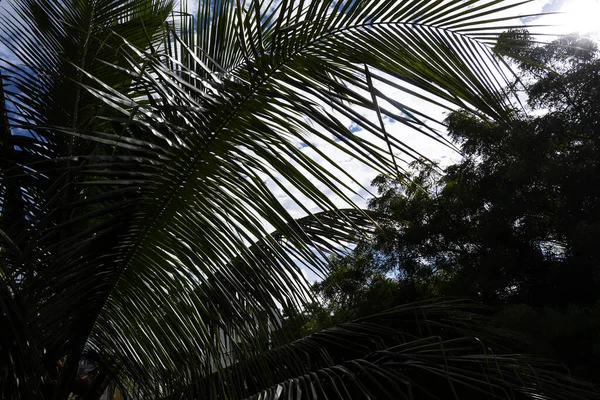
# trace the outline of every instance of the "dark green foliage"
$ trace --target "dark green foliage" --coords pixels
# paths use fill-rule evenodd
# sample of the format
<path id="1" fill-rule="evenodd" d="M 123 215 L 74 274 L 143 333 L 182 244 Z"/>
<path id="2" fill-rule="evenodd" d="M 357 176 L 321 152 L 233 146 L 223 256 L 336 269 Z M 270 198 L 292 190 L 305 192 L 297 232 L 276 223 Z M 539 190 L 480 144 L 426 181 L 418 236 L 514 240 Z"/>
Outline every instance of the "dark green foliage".
<path id="1" fill-rule="evenodd" d="M 526 305 L 510 305 L 503 308 L 494 318 L 497 323 L 509 329 L 523 333 L 527 337 L 525 350 L 538 356 L 561 361 L 575 375 L 586 379 L 591 382 L 598 382 L 598 377 L 600 373 L 600 337 L 598 333 L 600 329 L 600 309 L 599 305 L 591 306 L 580 306 L 572 305 L 565 307 L 544 307 L 536 308 Z"/>
<path id="2" fill-rule="evenodd" d="M 360 244 L 348 256 L 332 259 L 329 277 L 313 286 L 333 322 L 342 322 L 409 301 L 454 296 L 475 298 L 484 303 L 505 308 L 495 317 L 502 325 L 524 334 L 529 342 L 520 350 L 559 360 L 579 376 L 595 380 L 600 369 L 597 337 L 600 288 L 600 254 L 597 247 L 600 234 L 600 61 L 594 44 L 586 38 L 566 37 L 547 45 L 532 45 L 525 30 L 505 34 L 496 50 L 517 60 L 522 87 L 527 95 L 529 113 L 515 110 L 509 125 L 477 117 L 466 111 L 453 112 L 446 118 L 450 134 L 463 151 L 463 160 L 442 170 L 426 162 L 414 162 L 410 179 L 398 180 L 382 175 L 373 180 L 379 195 L 369 202 L 370 210 L 384 217 L 379 221 L 382 229 Z"/>
<path id="3" fill-rule="evenodd" d="M 536 73 L 536 80 L 525 84 L 529 103 L 534 111 L 544 112 L 538 117 L 515 112 L 510 126 L 480 119 L 465 111 L 453 112 L 447 119 L 450 135 L 462 148 L 464 155 L 462 161 L 446 168 L 443 172 L 423 162 L 412 164 L 416 171 L 409 181 L 397 181 L 381 176 L 373 181 L 380 195 L 369 203 L 370 209 L 386 216 L 382 231 L 374 235 L 372 241 L 358 246 L 351 258 L 336 262 L 332 279 L 350 269 L 364 285 L 368 274 L 393 274 L 400 281 L 421 285 L 436 282 L 429 294 L 475 297 L 489 303 L 522 302 L 533 305 L 594 304 L 600 292 L 600 256 L 596 248 L 600 230 L 600 62 L 593 54 L 593 48 L 585 52 L 579 47 L 589 46 L 589 41 L 566 38 L 545 46 L 533 48 L 531 52 L 544 67 L 528 66 L 527 73 Z M 334 300 L 327 288 L 337 286 L 344 292 L 357 293 L 355 288 L 346 288 L 338 282 L 332 286 L 326 280 L 319 289 L 326 298 Z M 569 68 L 559 75 L 547 59 L 568 63 Z M 352 277 L 343 278 L 344 285 L 351 285 Z"/>
<path id="4" fill-rule="evenodd" d="M 486 22 L 513 19 L 503 13 L 513 2 L 431 2 L 420 0 L 200 1 L 196 16 L 174 10 L 170 0 L 11 0 L 0 18 L 0 42 L 13 52 L 10 59 L 2 59 L 0 154 L 0 398 L 62 400 L 76 394 L 95 399 L 109 383 L 129 398 L 208 398 L 273 397 L 280 388 L 291 399 L 313 397 L 438 398 L 453 395 L 517 398 L 532 390 L 561 399 L 595 394 L 539 359 L 495 355 L 504 350 L 483 322 L 458 303 L 431 303 L 409 306 L 322 331 L 289 345 L 271 342 L 268 331 L 279 322 L 282 304 L 292 309 L 308 301 L 298 261 L 323 271 L 326 256 L 373 223 L 349 198 L 347 181 L 354 181 L 353 173 L 321 153 L 313 138 L 386 174 L 398 172 L 387 152 L 415 154 L 400 140 L 363 115 L 373 112 L 422 131 L 425 114 L 396 99 L 390 99 L 381 87 L 410 93 L 416 86 L 422 99 L 446 108 L 465 107 L 506 122 L 511 110 L 491 72 L 501 73 L 490 52 L 499 30 Z M 87 358 L 96 368 L 86 378 L 78 373 L 78 364 Z M 308 216 L 295 220 L 285 205 L 296 204 Z M 347 127 L 347 118 L 368 135 L 354 135 Z M 434 379 L 437 397 L 421 389 Z M 347 203 L 351 210 L 338 208 L 330 193 Z M 288 196 L 285 203 L 275 195 L 272 184 Z M 386 287 L 391 281 L 375 276 L 369 279 Z"/>
<path id="5" fill-rule="evenodd" d="M 274 399 L 290 396 L 295 399 L 327 398 L 344 399 L 350 398 L 405 399 L 477 399 L 483 397 L 495 399 L 530 399 L 526 394 L 531 388 L 549 395 L 540 398 L 598 398 L 592 387 L 568 378 L 563 367 L 541 359 L 516 355 L 495 355 L 495 351 L 504 351 L 514 347 L 515 339 L 496 324 L 481 315 L 486 309 L 470 302 L 460 301 L 410 303 L 408 304 L 319 331 L 276 349 L 233 365 L 223 372 L 245 380 L 248 386 L 233 388 L 233 398 L 244 398 L 249 393 L 260 392 L 251 399 L 265 398 Z M 204 393 L 191 387 L 179 394 L 184 398 L 201 398 Z M 202 386 L 210 388 L 222 376 L 216 374 L 207 377 Z M 267 371 L 257 374 L 252 371 Z"/>

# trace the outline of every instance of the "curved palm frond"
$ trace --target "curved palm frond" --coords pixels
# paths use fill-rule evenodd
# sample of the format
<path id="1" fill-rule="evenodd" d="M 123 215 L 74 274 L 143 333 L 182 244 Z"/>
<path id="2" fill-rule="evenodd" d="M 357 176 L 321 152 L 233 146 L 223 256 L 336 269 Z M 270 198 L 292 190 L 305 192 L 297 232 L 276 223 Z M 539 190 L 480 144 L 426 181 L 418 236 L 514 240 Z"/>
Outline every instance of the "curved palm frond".
<path id="1" fill-rule="evenodd" d="M 347 209 L 320 213 L 292 221 L 290 229 L 299 230 L 301 238 L 290 243 L 278 230 L 248 247 L 246 252 L 232 260 L 223 268 L 204 277 L 193 276 L 189 278 L 196 283 L 164 294 L 169 299 L 163 303 L 152 303 L 151 313 L 137 314 L 136 324 L 122 325 L 107 324 L 99 326 L 97 338 L 107 337 L 122 346 L 116 347 L 102 347 L 91 341 L 89 351 L 96 356 L 100 355 L 112 361 L 112 368 L 120 374 L 124 381 L 138 388 L 146 397 L 153 397 L 162 392 L 169 383 L 172 389 L 201 380 L 204 376 L 227 364 L 234 347 L 245 354 L 256 354 L 264 349 L 264 342 L 269 330 L 273 329 L 280 317 L 280 304 L 294 304 L 295 300 L 291 295 L 282 294 L 272 298 L 264 298 L 266 289 L 274 293 L 283 288 L 268 286 L 276 283 L 265 278 L 265 271 L 285 270 L 288 276 L 281 276 L 297 296 L 306 296 L 307 292 L 297 260 L 302 260 L 316 267 L 325 263 L 324 253 L 330 253 L 348 242 L 373 229 L 372 221 L 366 213 L 356 209 Z M 171 359 L 172 365 L 153 365 L 157 361 L 147 354 L 148 347 L 155 351 L 164 350 Z M 148 331 L 156 334 L 158 338 L 144 338 Z M 191 326 L 195 327 L 195 331 L 178 331 Z M 162 349 L 153 347 L 160 338 Z M 234 341 L 246 343 L 241 349 Z M 124 327 L 132 330 L 123 335 Z M 180 322 L 174 318 L 186 318 Z M 129 377 L 136 377 L 133 383 Z M 287 252 L 281 256 L 282 249 Z M 165 337 L 174 338 L 165 341 Z"/>
<path id="2" fill-rule="evenodd" d="M 397 151 L 407 151 L 406 145 L 386 134 L 384 127 L 367 120 L 355 107 L 362 107 L 419 127 L 416 112 L 374 89 L 383 77 L 393 88 L 407 90 L 405 83 L 434 95 L 431 101 L 466 106 L 467 102 L 498 117 L 504 112 L 498 85 L 489 75 L 487 42 L 464 34 L 481 25 L 482 8 L 430 7 L 421 2 L 340 2 L 281 3 L 264 16 L 258 3 L 248 3 L 248 9 L 229 1 L 203 2 L 198 17 L 197 36 L 171 28 L 173 50 L 167 57 L 162 53 L 148 53 L 142 68 L 132 59 L 124 72 L 150 95 L 132 108 L 128 97 L 101 90 L 93 92 L 98 98 L 110 98 L 126 113 L 136 110 L 135 123 L 144 124 L 146 131 L 168 141 L 168 153 L 156 152 L 157 163 L 161 154 L 170 160 L 161 164 L 161 184 L 140 214 L 139 227 L 126 241 L 133 243 L 123 258 L 118 285 L 104 308 L 90 340 L 96 350 L 113 346 L 118 331 L 106 328 L 111 321 L 120 331 L 131 325 L 132 332 L 121 337 L 139 337 L 138 316 L 169 303 L 168 293 L 182 293 L 181 281 L 169 281 L 170 275 L 184 274 L 207 283 L 217 273 L 220 287 L 230 288 L 220 296 L 229 304 L 228 312 L 214 313 L 218 321 L 235 321 L 237 310 L 247 307 L 271 309 L 297 295 L 297 285 L 288 277 L 295 265 L 286 253 L 274 246 L 258 277 L 268 275 L 269 279 L 248 280 L 246 270 L 223 268 L 223 262 L 240 257 L 254 262 L 245 245 L 268 234 L 261 226 L 264 220 L 297 246 L 303 246 L 297 231 L 290 230 L 291 217 L 266 186 L 263 178 L 270 178 L 301 207 L 308 211 L 291 187 L 325 211 L 336 207 L 313 180 L 347 201 L 342 177 L 352 180 L 351 172 L 342 170 L 322 154 L 329 166 L 321 165 L 293 144 L 301 141 L 319 155 L 320 149 L 306 140 L 310 134 L 380 170 L 392 173 L 386 145 Z M 213 368 L 202 359 L 215 340 L 188 316 L 175 315 L 173 326 L 187 327 L 186 337 L 194 342 L 183 341 L 160 356 L 146 353 L 157 371 L 164 368 L 166 358 L 174 371 L 178 368 L 169 353 L 181 354 L 196 345 L 199 350 L 190 362 L 201 376 Z M 340 113 L 372 134 L 368 140 L 352 134 L 340 120 Z M 154 298 L 131 302 L 131 286 L 154 287 Z M 204 302 L 195 292 L 184 298 L 191 309 L 199 309 Z M 163 330 L 159 337 L 182 336 L 157 322 L 151 331 Z M 376 96 L 387 101 L 396 112 L 376 105 Z M 248 329 L 241 321 L 230 328 L 239 335 Z M 414 19 L 420 15 L 427 23 L 415 24 Z M 410 120 L 396 115 L 400 111 L 412 116 Z M 125 352 L 130 359 L 141 350 Z M 165 347 L 164 340 L 151 348 Z M 133 344 L 119 345 L 119 352 Z M 311 263 L 310 251 L 303 250 Z M 470 26 L 467 16 L 475 17 Z"/>
<path id="3" fill-rule="evenodd" d="M 593 386 L 569 378 L 560 366 L 546 360 L 514 354 L 498 354 L 497 351 L 506 352 L 518 340 L 492 324 L 482 315 L 483 307 L 463 300 L 441 302 L 431 301 L 400 306 L 382 313 L 324 330 L 286 345 L 231 365 L 176 393 L 168 398 L 244 398 L 253 399 L 358 398 L 399 399 L 480 398 L 517 399 L 522 398 L 589 399 L 598 398 L 600 394 Z"/>
<path id="4" fill-rule="evenodd" d="M 113 87 L 126 89 L 129 85 L 122 75 L 104 67 L 104 62 L 120 62 L 119 47 L 124 37 L 131 43 L 148 48 L 163 43 L 163 22 L 172 10 L 171 1 L 25 1 L 3 2 L 1 41 L 13 54 L 3 62 L 3 116 L 10 129 L 9 137 L 3 137 L 2 186 L 0 203 L 3 235 L 2 248 L 2 290 L 6 307 L 20 317 L 20 324 L 14 324 L 15 332 L 5 342 L 7 351 L 22 339 L 27 341 L 28 358 L 36 369 L 37 379 L 8 373 L 6 379 L 30 397 L 43 397 L 51 377 L 40 375 L 40 371 L 56 369 L 55 362 L 66 354 L 72 355 L 63 372 L 56 393 L 67 392 L 92 323 L 87 314 L 95 307 L 92 299 L 106 292 L 102 286 L 84 283 L 86 277 L 92 278 L 106 263 L 106 254 L 117 241 L 108 238 L 119 230 L 119 224 L 112 224 L 109 219 L 131 209 L 141 191 L 131 187 L 123 189 L 119 198 L 100 193 L 89 184 L 103 163 L 113 171 L 114 185 L 118 185 L 119 164 L 107 149 L 98 143 L 83 139 L 86 131 L 107 130 L 102 116 L 112 111 L 86 92 L 83 68 Z M 126 172 L 131 176 L 145 173 L 142 164 L 137 170 Z M 78 134 L 80 138 L 64 134 L 65 130 Z M 5 244 L 10 243 L 10 251 L 4 252 Z M 84 294 L 92 301 L 82 302 Z"/>
<path id="5" fill-rule="evenodd" d="M 330 245 L 327 239 L 346 239 L 353 221 L 351 212 L 340 212 L 330 193 L 351 206 L 352 171 L 345 171 L 312 142 L 313 138 L 382 172 L 398 173 L 394 153 L 418 154 L 408 145 L 385 131 L 384 116 L 442 141 L 442 137 L 423 123 L 426 113 L 387 95 L 384 86 L 445 108 L 466 107 L 500 119 L 509 114 L 500 92 L 502 73 L 490 54 L 490 46 L 509 17 L 505 17 L 506 1 L 436 2 L 417 0 L 319 1 L 287 0 L 276 2 L 214 0 L 201 2 L 196 18 L 171 13 L 170 0 L 74 0 L 61 2 L 13 0 L 12 13 L 2 18 L 3 40 L 19 60 L 2 62 L 9 134 L 2 151 L 11 157 L 2 166 L 2 301 L 23 315 L 23 329 L 33 338 L 30 357 L 52 369 L 57 359 L 69 355 L 55 385 L 47 375 L 28 393 L 35 395 L 49 385 L 55 398 L 67 396 L 83 349 L 113 376 L 148 396 L 164 396 L 214 373 L 223 351 L 221 332 L 254 342 L 266 328 L 255 314 L 263 310 L 277 318 L 280 304 L 302 303 L 306 297 L 297 259 L 318 269 L 323 260 L 312 249 Z M 267 181 L 271 182 L 306 213 L 320 209 L 321 226 L 296 222 Z M 365 135 L 356 135 L 347 128 L 346 119 L 363 128 Z M 13 334 L 1 343 L 10 353 Z M 13 383 L 17 373 L 3 371 Z"/>

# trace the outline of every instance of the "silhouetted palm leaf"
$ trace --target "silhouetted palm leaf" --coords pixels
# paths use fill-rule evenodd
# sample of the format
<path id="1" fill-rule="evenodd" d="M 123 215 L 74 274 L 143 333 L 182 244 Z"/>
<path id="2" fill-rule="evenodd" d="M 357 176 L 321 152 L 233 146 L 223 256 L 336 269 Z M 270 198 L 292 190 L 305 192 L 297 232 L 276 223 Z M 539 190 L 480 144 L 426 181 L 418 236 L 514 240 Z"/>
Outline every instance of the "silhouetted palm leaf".
<path id="1" fill-rule="evenodd" d="M 517 399 L 521 398 L 592 399 L 600 396 L 591 385 L 586 385 L 569 378 L 561 367 L 548 361 L 515 354 L 497 354 L 496 350 L 505 351 L 519 341 L 479 314 L 486 309 L 471 303 L 458 300 L 442 302 L 425 302 L 405 305 L 385 312 L 318 332 L 292 343 L 239 362 L 217 372 L 175 394 L 171 398 L 258 398 L 279 399 L 331 398 L 424 399 L 455 398 L 463 399 L 482 398 Z"/>
<path id="2" fill-rule="evenodd" d="M 266 327 L 257 312 L 277 322 L 280 304 L 303 304 L 306 294 L 299 261 L 318 270 L 324 261 L 320 253 L 352 238 L 352 229 L 365 227 L 369 219 L 363 212 L 339 211 L 330 194 L 353 206 L 348 194 L 355 177 L 323 153 L 310 139 L 316 138 L 382 172 L 399 173 L 394 153 L 418 154 L 406 144 L 384 130 L 383 118 L 392 118 L 438 140 L 445 140 L 421 122 L 426 113 L 385 94 L 385 86 L 446 108 L 465 107 L 497 119 L 508 115 L 500 90 L 502 74 L 488 50 L 499 30 L 493 23 L 505 24 L 505 1 L 442 2 L 381 0 L 355 1 L 202 1 L 196 19 L 183 12 L 173 13 L 171 0 L 79 0 L 51 1 L 13 0 L 2 18 L 2 41 L 16 56 L 3 61 L 3 108 L 1 186 L 0 322 L 12 329 L 2 331 L 0 347 L 3 396 L 65 398 L 74 388 L 74 376 L 82 353 L 102 367 L 97 390 L 107 376 L 133 396 L 160 397 L 188 387 L 196 388 L 217 370 L 227 349 L 221 338 L 238 337 L 247 356 L 257 356 Z M 331 395 L 343 393 L 339 383 L 363 374 L 400 379 L 395 368 L 398 350 L 367 356 L 350 364 L 324 364 L 321 376 L 331 376 Z M 310 216 L 297 222 L 267 184 L 268 178 Z M 205 395 L 215 397 L 244 383 L 214 379 Z M 365 136 L 351 133 L 341 118 L 346 118 L 364 129 Z M 67 360 L 57 376 L 52 377 L 57 361 L 67 354 Z M 453 361 L 458 368 L 466 363 L 458 352 Z M 346 327 L 324 333 L 331 340 Z M 437 357 L 429 371 L 442 371 Z M 384 325 L 378 325 L 374 338 L 385 334 Z M 316 372 L 304 379 L 311 388 Z M 317 161 L 298 142 L 323 160 Z M 373 111 L 374 121 L 363 115 Z"/>

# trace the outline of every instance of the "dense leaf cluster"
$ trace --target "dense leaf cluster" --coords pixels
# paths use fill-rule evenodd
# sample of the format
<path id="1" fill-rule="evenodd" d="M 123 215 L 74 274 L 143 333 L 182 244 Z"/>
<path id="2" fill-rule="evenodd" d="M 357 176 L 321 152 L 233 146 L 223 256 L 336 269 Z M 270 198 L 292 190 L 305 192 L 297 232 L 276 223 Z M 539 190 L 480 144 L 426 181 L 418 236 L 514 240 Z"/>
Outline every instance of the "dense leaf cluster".
<path id="1" fill-rule="evenodd" d="M 322 321 L 318 325 L 353 319 L 395 305 L 428 298 L 462 296 L 474 298 L 491 305 L 523 304 L 506 308 L 498 317 L 504 325 L 531 334 L 534 338 L 528 350 L 562 360 L 590 378 L 597 369 L 598 340 L 587 333 L 597 331 L 600 284 L 600 254 L 597 247 L 600 234 L 600 60 L 594 43 L 583 37 L 565 37 L 546 45 L 533 45 L 524 30 L 506 33 L 497 50 L 512 57 L 520 72 L 518 86 L 522 89 L 526 106 L 515 109 L 510 125 L 479 118 L 466 111 L 452 112 L 447 119 L 449 133 L 463 151 L 462 161 L 442 169 L 423 161 L 413 163 L 414 172 L 410 179 L 399 180 L 381 175 L 373 181 L 380 195 L 368 203 L 371 210 L 382 215 L 382 229 L 357 246 L 353 253 L 333 260 L 331 272 L 325 280 L 313 286 L 323 301 L 326 308 L 305 321 Z"/>

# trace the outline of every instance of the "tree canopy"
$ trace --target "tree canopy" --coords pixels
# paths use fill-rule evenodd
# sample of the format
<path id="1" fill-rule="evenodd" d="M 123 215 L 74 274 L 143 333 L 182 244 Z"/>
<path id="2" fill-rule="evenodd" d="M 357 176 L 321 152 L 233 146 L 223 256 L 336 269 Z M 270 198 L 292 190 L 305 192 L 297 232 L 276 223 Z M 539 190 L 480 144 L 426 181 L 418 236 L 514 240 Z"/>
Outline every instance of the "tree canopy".
<path id="1" fill-rule="evenodd" d="M 449 134 L 462 151 L 462 160 L 443 169 L 424 160 L 412 163 L 414 173 L 407 180 L 381 175 L 372 182 L 379 194 L 369 202 L 369 209 L 380 216 L 382 228 L 358 245 L 350 255 L 334 258 L 329 275 L 313 287 L 323 304 L 304 317 L 304 327 L 322 326 L 364 316 L 409 301 L 446 297 L 470 297 L 493 306 L 518 305 L 504 308 L 497 318 L 505 325 L 535 337 L 529 346 L 531 351 L 559 359 L 590 379 L 598 369 L 598 340 L 586 332 L 596 332 L 600 286 L 600 256 L 597 250 L 597 240 L 600 235 L 600 65 L 596 44 L 587 38 L 567 36 L 548 44 L 533 44 L 525 30 L 505 33 L 496 48 L 498 53 L 510 56 L 519 72 L 515 86 L 522 91 L 519 99 L 526 103 L 514 109 L 511 124 L 507 125 L 479 118 L 464 110 L 453 112 L 447 118 Z"/>
<path id="2" fill-rule="evenodd" d="M 368 270 L 395 275 L 399 280 L 421 285 L 435 279 L 435 294 L 475 297 L 487 303 L 522 302 L 533 305 L 595 304 L 600 292 L 600 257 L 596 249 L 596 239 L 600 233 L 599 137 L 600 113 L 600 63 L 595 45 L 586 38 L 566 37 L 546 45 L 519 49 L 531 59 L 519 63 L 519 81 L 527 98 L 527 109 L 515 109 L 511 125 L 481 119 L 465 111 L 452 112 L 447 119 L 449 133 L 462 150 L 462 161 L 442 169 L 423 161 L 412 163 L 415 173 L 408 179 L 399 180 L 382 175 L 372 181 L 380 195 L 369 202 L 370 210 L 383 215 L 382 230 L 374 234 L 371 240 L 359 245 L 349 261 L 341 260 L 335 275 L 350 265 L 357 266 L 355 273 L 363 275 L 357 281 L 363 281 Z"/>

